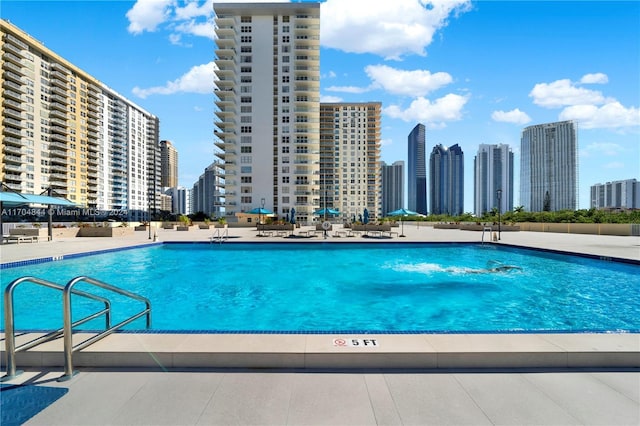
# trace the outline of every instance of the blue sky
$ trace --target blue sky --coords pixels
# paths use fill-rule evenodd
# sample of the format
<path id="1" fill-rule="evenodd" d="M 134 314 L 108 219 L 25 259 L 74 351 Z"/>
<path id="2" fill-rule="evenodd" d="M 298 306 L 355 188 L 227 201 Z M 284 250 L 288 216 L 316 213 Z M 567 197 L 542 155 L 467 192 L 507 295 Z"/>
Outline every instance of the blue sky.
<path id="1" fill-rule="evenodd" d="M 520 132 L 525 126 L 574 118 L 579 124 L 579 208 L 589 208 L 589 186 L 607 181 L 640 178 L 640 2 L 584 1 L 494 1 L 354 0 L 326 0 L 321 6 L 321 93 L 323 101 L 382 101 L 382 160 L 388 163 L 407 158 L 407 135 L 418 122 L 427 125 L 427 153 L 437 144 L 448 146 L 458 143 L 465 153 L 465 211 L 473 211 L 473 160 L 479 144 L 506 143 L 512 146 L 516 161 L 515 204 L 519 205 Z M 179 184 L 190 188 L 213 159 L 213 72 L 214 44 L 212 2 L 199 0 L 77 1 L 28 1 L 2 0 L 0 15 L 45 44 L 46 46 L 161 119 L 161 138 L 171 140 L 179 150 Z"/>

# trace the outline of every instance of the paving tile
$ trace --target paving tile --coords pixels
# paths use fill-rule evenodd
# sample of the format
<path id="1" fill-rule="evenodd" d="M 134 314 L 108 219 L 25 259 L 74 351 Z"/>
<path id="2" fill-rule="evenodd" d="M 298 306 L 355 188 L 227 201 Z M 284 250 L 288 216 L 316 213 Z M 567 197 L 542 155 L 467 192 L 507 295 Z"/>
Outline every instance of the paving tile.
<path id="1" fill-rule="evenodd" d="M 491 422 L 452 374 L 384 374 L 403 425 L 487 425 Z"/>
<path id="2" fill-rule="evenodd" d="M 526 375 L 526 379 L 534 384 L 546 394 L 557 404 L 568 412 L 582 424 L 589 425 L 640 425 L 640 406 L 637 401 L 632 400 L 606 384 L 596 376 L 586 373 L 582 374 L 572 373 L 543 373 Z M 639 373 L 611 373 L 625 375 L 624 381 L 629 380 L 628 387 L 637 382 Z"/>
<path id="3" fill-rule="evenodd" d="M 455 378 L 460 382 L 462 386 L 493 424 L 500 425 L 561 425 L 581 424 L 578 420 L 571 415 L 537 387 L 527 380 L 520 374 L 501 374 L 497 373 L 491 374 L 479 373 L 481 374 L 455 374 Z"/>
<path id="4" fill-rule="evenodd" d="M 293 390 L 287 424 L 294 425 L 375 425 L 376 420 L 363 376 L 358 374 L 322 373 L 324 374 L 300 373 L 295 376 L 295 386 Z"/>
<path id="5" fill-rule="evenodd" d="M 119 409 L 113 420 L 113 424 L 167 425 L 196 424 L 219 385 L 223 375 L 219 373 L 185 372 L 181 373 L 156 373 Z"/>
<path id="6" fill-rule="evenodd" d="M 291 374 L 256 373 L 238 372 L 223 375 L 218 387 L 195 424 L 208 425 L 282 425 L 286 424 L 292 392 L 294 387 L 295 377 Z"/>
<path id="7" fill-rule="evenodd" d="M 384 374 L 364 374 L 364 377 L 377 425 L 386 425 L 390 426 L 397 425 L 403 425 L 386 381 Z"/>

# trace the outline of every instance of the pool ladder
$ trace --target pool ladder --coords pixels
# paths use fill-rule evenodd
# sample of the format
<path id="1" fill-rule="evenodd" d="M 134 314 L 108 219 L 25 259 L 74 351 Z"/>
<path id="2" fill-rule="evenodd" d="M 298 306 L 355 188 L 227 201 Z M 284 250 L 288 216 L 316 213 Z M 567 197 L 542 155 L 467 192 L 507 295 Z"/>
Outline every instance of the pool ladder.
<path id="1" fill-rule="evenodd" d="M 64 374 L 57 381 L 64 381 L 69 380 L 77 373 L 73 369 L 72 353 L 83 349 L 141 317 L 146 315 L 146 325 L 147 329 L 151 327 L 151 303 L 147 298 L 87 276 L 79 276 L 70 280 L 65 286 L 32 276 L 26 276 L 14 280 L 6 288 L 4 294 L 5 316 L 5 344 L 7 364 L 7 374 L 0 379 L 0 381 L 10 380 L 23 372 L 16 369 L 16 352 L 24 351 L 57 338 L 62 335 L 64 340 Z M 63 319 L 63 328 L 50 332 L 31 341 L 15 347 L 14 307 L 13 296 L 16 287 L 23 283 L 30 283 L 62 291 Z M 86 283 L 129 298 L 145 303 L 145 309 L 111 327 L 111 302 L 107 298 L 75 289 L 74 286 L 81 282 Z M 105 316 L 105 326 L 106 330 L 74 346 L 73 341 L 73 328 L 97 318 L 103 315 Z M 105 308 L 72 323 L 72 295 L 103 303 Z"/>
<path id="2" fill-rule="evenodd" d="M 484 244 L 484 238 L 485 232 L 488 232 L 489 236 L 489 241 L 491 241 L 491 237 L 493 229 L 491 226 L 485 226 L 483 227 L 481 243 Z"/>
<path id="3" fill-rule="evenodd" d="M 225 228 L 221 231 L 222 228 L 216 228 L 213 234 L 210 238 L 210 242 L 212 243 L 217 242 L 220 244 L 228 239 L 228 228 Z"/>

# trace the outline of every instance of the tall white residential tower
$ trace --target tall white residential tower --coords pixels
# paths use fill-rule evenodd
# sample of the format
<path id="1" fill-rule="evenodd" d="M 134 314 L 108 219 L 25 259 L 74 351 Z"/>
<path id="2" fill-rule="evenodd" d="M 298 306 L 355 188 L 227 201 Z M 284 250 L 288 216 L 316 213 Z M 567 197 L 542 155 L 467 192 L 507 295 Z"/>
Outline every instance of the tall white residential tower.
<path id="1" fill-rule="evenodd" d="M 523 130 L 521 138 L 520 201 L 525 210 L 535 212 L 542 211 L 575 210 L 578 206 L 578 186 L 577 127 L 574 121 L 565 121 L 529 126 Z"/>
<path id="2" fill-rule="evenodd" d="M 295 207 L 297 219 L 302 222 L 312 219 L 313 213 L 320 205 L 319 123 L 320 71 L 320 3 L 218 3 L 214 5 L 216 30 L 215 72 L 216 78 L 215 145 L 221 150 L 216 154 L 220 161 L 220 174 L 224 179 L 220 201 L 229 221 L 237 213 L 261 207 L 261 199 L 265 200 L 264 207 L 283 218 Z"/>

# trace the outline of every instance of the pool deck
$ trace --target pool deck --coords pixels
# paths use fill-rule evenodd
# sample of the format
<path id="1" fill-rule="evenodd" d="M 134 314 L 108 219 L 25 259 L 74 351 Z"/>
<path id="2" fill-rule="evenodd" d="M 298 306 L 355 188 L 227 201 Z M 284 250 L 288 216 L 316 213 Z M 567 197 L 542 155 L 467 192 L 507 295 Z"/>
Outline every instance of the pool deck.
<path id="1" fill-rule="evenodd" d="M 27 384 L 2 393 L 3 425 L 7 408 L 14 397 L 22 402 L 45 390 L 60 396 L 33 410 L 29 424 L 446 424 L 640 424 L 640 334 L 628 333 L 590 334 L 412 334 L 408 335 L 296 334 L 145 334 L 116 333 L 73 355 L 75 367 L 81 372 L 69 382 L 56 383 L 54 379 L 62 374 L 62 343 L 57 340 L 18 354 L 18 367 L 29 370 L 2 386 Z M 523 232 L 502 232 L 500 241 L 484 242 L 584 254 L 640 262 L 640 237 L 624 237 Z M 152 243 L 146 232 L 137 232 L 131 237 L 57 239 L 50 242 L 12 244 L 0 246 L 1 263 L 21 261 Z M 437 229 L 405 223 L 403 238 L 332 237 L 292 238 L 257 236 L 254 229 L 229 228 L 230 242 L 314 242 L 329 243 L 364 242 L 480 242 L 482 232 Z M 215 231 L 194 229 L 187 232 L 158 229 L 159 241 L 208 241 Z M 358 339 L 359 346 L 350 346 L 351 339 Z M 6 360 L 2 344 L 2 370 Z M 73 342 L 84 339 L 79 334 Z"/>

